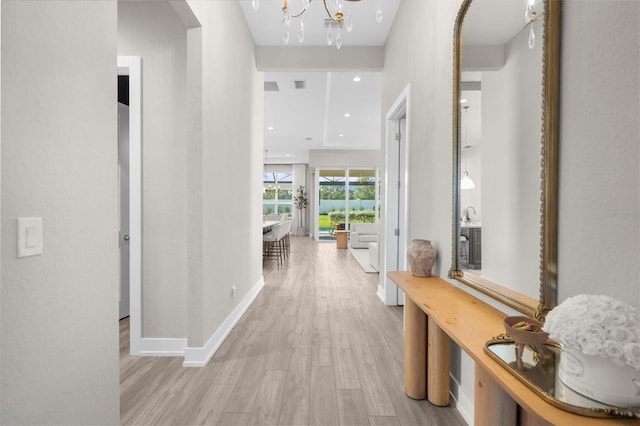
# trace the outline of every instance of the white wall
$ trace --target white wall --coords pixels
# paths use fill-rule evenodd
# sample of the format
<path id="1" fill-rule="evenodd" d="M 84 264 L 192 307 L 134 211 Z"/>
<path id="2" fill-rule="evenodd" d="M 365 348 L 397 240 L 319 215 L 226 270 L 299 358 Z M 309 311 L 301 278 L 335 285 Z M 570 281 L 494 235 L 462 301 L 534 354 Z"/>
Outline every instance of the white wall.
<path id="1" fill-rule="evenodd" d="M 589 1 L 567 0 L 564 5 L 562 46 L 560 189 L 558 283 L 560 301 L 571 295 L 589 292 L 601 292 L 640 305 L 640 273 L 637 260 L 640 256 L 639 201 L 640 196 L 638 106 L 639 92 L 638 21 L 640 17 L 637 1 Z M 453 25 L 460 1 L 425 2 L 418 0 L 403 0 L 385 49 L 385 68 L 383 73 L 382 110 L 384 114 L 407 83 L 412 84 L 412 128 L 410 237 L 430 238 L 440 253 L 433 273 L 445 278 L 451 263 L 451 119 L 452 43 Z M 473 362 L 457 348 L 452 351 L 452 375 L 460 387 L 454 386 L 458 393 L 458 407 L 469 420 L 473 414 Z"/>
<path id="2" fill-rule="evenodd" d="M 119 420 L 118 300 L 118 255 L 116 39 L 117 23 L 116 3 L 109 1 L 85 1 L 28 2 L 4 0 L 2 4 L 2 228 L 1 255 L 2 268 L 1 301 L 0 424 L 117 424 Z M 18 259 L 16 255 L 16 217 L 43 217 L 44 227 L 44 252 L 41 256 Z"/>
<path id="3" fill-rule="evenodd" d="M 263 76 L 256 71 L 253 40 L 237 2 L 188 1 L 202 26 L 203 96 L 202 183 L 203 257 L 202 294 L 198 295 L 193 288 L 189 289 L 189 309 L 202 311 L 202 325 L 189 324 L 189 347 L 202 347 L 229 317 L 242 299 L 262 281 L 261 233 L 263 144 L 262 140 Z M 236 296 L 232 296 L 233 285 L 239 287 Z M 221 200 L 225 201 L 223 209 Z"/>
<path id="4" fill-rule="evenodd" d="M 639 33 L 640 5 L 638 1 L 584 1 L 570 0 L 564 3 L 563 15 L 560 158 L 559 266 L 559 302 L 574 294 L 589 293 L 604 293 L 640 307 L 640 181 L 640 133 L 639 129 L 640 71 Z"/>
<path id="5" fill-rule="evenodd" d="M 143 205 L 142 320 L 142 337 L 187 338 L 187 144 L 186 121 L 186 70 L 187 28 L 168 2 L 120 1 L 118 5 L 118 55 L 142 57 L 143 165 Z"/>
<path id="6" fill-rule="evenodd" d="M 488 71 L 482 73 L 482 195 L 483 216 L 482 227 L 482 276 L 494 282 L 505 285 L 536 300 L 539 296 L 540 222 L 540 180 L 542 96 L 542 44 L 539 40 L 531 51 L 528 46 L 529 31 L 524 29 L 505 45 L 505 66 L 498 71 Z"/>
<path id="7" fill-rule="evenodd" d="M 309 150 L 309 165 L 311 168 L 324 167 L 352 167 L 373 168 L 380 167 L 381 163 L 381 150 L 341 150 Z"/>

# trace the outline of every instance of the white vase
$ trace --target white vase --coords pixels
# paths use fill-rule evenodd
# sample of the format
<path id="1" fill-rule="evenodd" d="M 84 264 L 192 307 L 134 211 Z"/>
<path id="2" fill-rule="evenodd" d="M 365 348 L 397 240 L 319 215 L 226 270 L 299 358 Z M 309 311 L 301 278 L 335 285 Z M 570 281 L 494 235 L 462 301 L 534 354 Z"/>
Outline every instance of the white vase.
<path id="1" fill-rule="evenodd" d="M 615 407 L 628 408 L 640 406 L 640 372 L 627 365 L 618 365 L 609 359 L 598 356 L 586 355 L 577 350 L 573 350 L 562 347 L 561 356 L 559 367 L 559 378 L 567 386 L 577 392 L 589 398 Z"/>

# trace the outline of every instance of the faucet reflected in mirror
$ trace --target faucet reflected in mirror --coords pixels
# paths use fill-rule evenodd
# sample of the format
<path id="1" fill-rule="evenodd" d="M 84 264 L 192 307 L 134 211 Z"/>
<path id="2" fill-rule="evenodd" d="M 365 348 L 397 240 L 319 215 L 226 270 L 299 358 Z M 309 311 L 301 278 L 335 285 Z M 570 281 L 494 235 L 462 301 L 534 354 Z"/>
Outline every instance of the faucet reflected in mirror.
<path id="1" fill-rule="evenodd" d="M 477 215 L 477 213 L 474 207 L 472 206 L 467 206 L 464 210 L 462 215 L 462 219 L 463 223 L 467 223 L 471 222 L 471 218 L 469 214 L 469 209 L 471 209 L 472 210 L 474 215 Z"/>

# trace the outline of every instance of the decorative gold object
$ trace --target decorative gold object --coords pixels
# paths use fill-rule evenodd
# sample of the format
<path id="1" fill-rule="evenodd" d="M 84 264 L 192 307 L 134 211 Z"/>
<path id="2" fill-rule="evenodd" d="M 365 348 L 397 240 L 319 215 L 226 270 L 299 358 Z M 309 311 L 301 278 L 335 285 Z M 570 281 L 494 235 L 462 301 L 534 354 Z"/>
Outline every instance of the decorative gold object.
<path id="1" fill-rule="evenodd" d="M 353 21 L 350 7 L 348 7 L 344 13 L 346 3 L 352 3 L 361 1 L 359 0 L 336 0 L 334 1 L 322 0 L 323 5 L 327 16 L 323 19 L 325 28 L 327 28 L 327 44 L 331 45 L 335 43 L 337 50 L 341 49 L 342 43 L 342 29 L 345 28 L 347 32 L 351 32 L 353 28 Z M 298 37 L 298 42 L 303 43 L 305 35 L 303 16 L 310 7 L 312 0 L 302 0 L 302 4 L 298 10 L 293 12 L 288 0 L 283 0 L 282 10 L 283 14 L 282 22 L 284 26 L 284 33 L 283 40 L 285 44 L 289 44 L 290 36 L 289 29 L 291 25 L 292 19 L 298 18 L 299 22 Z M 381 0 L 378 0 L 376 12 L 376 20 L 379 25 L 382 21 L 382 13 Z M 252 0 L 252 8 L 257 11 L 260 7 L 260 0 Z M 335 40 L 332 30 L 336 29 Z"/>
<path id="2" fill-rule="evenodd" d="M 504 324 L 506 333 L 516 344 L 518 366 L 522 365 L 522 357 L 525 347 L 529 346 L 535 349 L 538 354 L 543 355 L 544 351 L 543 345 L 547 340 L 549 335 L 542 330 L 542 323 L 532 318 L 524 316 L 511 316 L 504 319 Z"/>
<path id="3" fill-rule="evenodd" d="M 461 122 L 461 95 L 462 39 L 463 21 L 472 3 L 481 2 L 481 0 L 464 0 L 459 10 L 454 28 L 453 77 L 453 192 L 452 263 L 449 276 L 529 316 L 543 320 L 547 312 L 557 304 L 557 221 L 559 106 L 559 69 L 561 0 L 542 0 L 544 8 L 543 16 L 537 15 L 534 20 L 543 22 L 542 97 L 541 149 L 540 262 L 539 297 L 537 304 L 529 302 L 530 298 L 474 275 L 465 273 L 462 269 L 459 256 L 460 248 L 460 208 Z"/>

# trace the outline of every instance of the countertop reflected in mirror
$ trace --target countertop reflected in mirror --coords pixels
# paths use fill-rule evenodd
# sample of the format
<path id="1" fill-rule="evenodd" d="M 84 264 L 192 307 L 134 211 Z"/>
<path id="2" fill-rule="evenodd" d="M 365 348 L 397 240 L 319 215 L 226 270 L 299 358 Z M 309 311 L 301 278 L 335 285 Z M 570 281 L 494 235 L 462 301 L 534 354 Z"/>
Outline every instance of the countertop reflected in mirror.
<path id="1" fill-rule="evenodd" d="M 517 362 L 516 345 L 512 340 L 497 339 L 486 343 L 485 350 L 488 354 L 531 389 L 548 402 L 564 410 L 582 415 L 596 417 L 604 417 L 619 416 L 640 418 L 640 408 L 622 408 L 609 406 L 588 398 L 572 390 L 561 381 L 558 374 L 561 351 L 559 346 L 548 343 L 544 345 L 544 353 L 542 357 L 528 346 L 524 349 L 521 363 Z"/>

